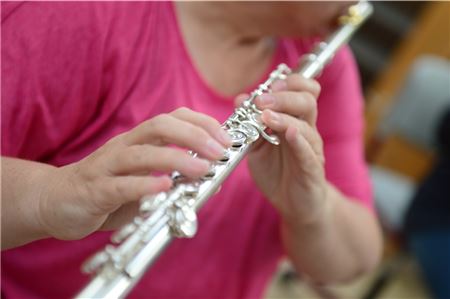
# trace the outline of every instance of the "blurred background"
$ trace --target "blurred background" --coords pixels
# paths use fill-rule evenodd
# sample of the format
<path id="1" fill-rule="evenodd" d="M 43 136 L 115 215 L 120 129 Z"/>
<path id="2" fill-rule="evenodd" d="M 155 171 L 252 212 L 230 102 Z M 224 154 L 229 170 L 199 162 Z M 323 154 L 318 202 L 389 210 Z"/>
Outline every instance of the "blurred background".
<path id="1" fill-rule="evenodd" d="M 373 15 L 352 40 L 350 44 L 359 65 L 366 101 L 366 131 L 365 135 L 366 157 L 370 165 L 376 208 L 381 221 L 385 239 L 384 258 L 378 269 L 356 281 L 342 286 L 316 286 L 306 282 L 292 270 L 288 261 L 283 261 L 278 272 L 267 291 L 266 298 L 360 298 L 364 299 L 381 298 L 450 298 L 450 59 L 450 2 L 386 2 L 372 2 L 375 10 Z"/>

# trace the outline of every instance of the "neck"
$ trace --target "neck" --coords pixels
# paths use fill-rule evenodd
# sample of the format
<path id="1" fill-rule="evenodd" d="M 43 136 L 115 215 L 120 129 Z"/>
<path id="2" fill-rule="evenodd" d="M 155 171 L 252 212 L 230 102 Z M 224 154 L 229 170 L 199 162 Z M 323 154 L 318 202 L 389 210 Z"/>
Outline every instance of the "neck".
<path id="1" fill-rule="evenodd" d="M 220 7 L 213 3 L 177 2 L 176 7 L 177 15 L 184 41 L 195 66 L 206 82 L 219 93 L 226 96 L 233 96 L 259 81 L 270 63 L 274 48 L 273 39 L 265 36 L 250 24 L 246 24 L 250 18 L 241 18 L 227 11 L 227 5 Z"/>

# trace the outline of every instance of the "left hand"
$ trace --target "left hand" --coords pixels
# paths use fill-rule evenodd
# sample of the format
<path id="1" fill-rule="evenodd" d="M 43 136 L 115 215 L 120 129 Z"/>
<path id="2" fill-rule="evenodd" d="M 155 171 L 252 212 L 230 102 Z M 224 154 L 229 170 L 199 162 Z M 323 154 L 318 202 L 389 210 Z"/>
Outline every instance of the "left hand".
<path id="1" fill-rule="evenodd" d="M 253 148 L 249 156 L 249 165 L 251 173 L 256 183 L 265 195 L 279 211 L 285 221 L 306 224 L 311 223 L 322 217 L 327 210 L 327 198 L 328 184 L 325 178 L 324 163 L 323 142 L 316 126 L 317 114 L 317 98 L 320 92 L 320 86 L 317 81 L 304 78 L 297 74 L 292 74 L 285 80 L 275 82 L 272 87 L 272 93 L 263 95 L 256 99 L 256 106 L 263 111 L 261 118 L 268 128 L 277 134 L 281 140 L 280 145 L 275 146 L 263 140 L 259 141 Z M 239 104 L 244 97 L 240 96 L 235 100 Z"/>

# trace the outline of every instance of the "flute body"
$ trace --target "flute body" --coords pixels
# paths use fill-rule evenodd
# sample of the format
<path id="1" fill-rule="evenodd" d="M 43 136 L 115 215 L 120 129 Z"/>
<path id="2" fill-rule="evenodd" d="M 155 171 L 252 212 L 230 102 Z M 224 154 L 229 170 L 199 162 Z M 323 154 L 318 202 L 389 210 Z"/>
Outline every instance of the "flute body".
<path id="1" fill-rule="evenodd" d="M 104 250 L 97 253 L 83 265 L 83 272 L 94 273 L 93 279 L 76 297 L 81 298 L 122 298 L 129 292 L 174 237 L 193 237 L 197 230 L 197 218 L 196 213 L 210 197 L 214 195 L 223 182 L 246 155 L 254 142 L 262 138 L 275 145 L 280 144 L 277 136 L 267 134 L 265 125 L 257 117 L 262 113 L 253 102 L 256 97 L 264 93 L 270 92 L 270 86 L 276 80 L 284 79 L 292 72 L 296 72 L 307 78 L 312 78 L 318 75 L 342 45 L 346 43 L 361 24 L 372 12 L 372 6 L 366 2 L 360 2 L 349 9 L 349 14 L 343 17 L 340 27 L 323 42 L 320 42 L 312 52 L 303 56 L 297 69 L 292 71 L 284 64 L 279 65 L 270 75 L 268 79 L 258 87 L 240 107 L 236 108 L 234 112 L 225 122 L 223 126 L 232 139 L 232 146 L 226 150 L 223 157 L 212 165 L 208 173 L 200 179 L 195 181 L 189 179 L 176 172 L 172 173 L 173 187 L 170 191 L 148 196 L 141 199 L 140 212 L 131 223 L 126 225 L 112 235 L 111 241 L 117 245 L 107 245 Z"/>

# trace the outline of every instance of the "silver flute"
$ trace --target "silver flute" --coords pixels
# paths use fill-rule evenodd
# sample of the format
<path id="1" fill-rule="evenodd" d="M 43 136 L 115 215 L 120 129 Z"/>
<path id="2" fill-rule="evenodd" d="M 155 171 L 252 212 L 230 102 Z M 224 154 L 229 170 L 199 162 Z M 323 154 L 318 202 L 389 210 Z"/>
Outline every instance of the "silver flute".
<path id="1" fill-rule="evenodd" d="M 170 191 L 144 197 L 141 199 L 139 215 L 135 217 L 133 221 L 111 235 L 112 244 L 108 245 L 85 262 L 82 268 L 83 272 L 94 274 L 90 283 L 78 294 L 76 298 L 121 298 L 127 295 L 147 270 L 171 241 L 175 237 L 190 238 L 194 236 L 197 230 L 197 217 L 196 213 L 210 197 L 216 193 L 223 182 L 249 151 L 253 143 L 262 138 L 275 145 L 280 144 L 277 136 L 268 134 L 265 126 L 258 117 L 262 113 L 254 103 L 255 98 L 262 94 L 271 92 L 271 84 L 276 80 L 283 80 L 291 73 L 298 73 L 307 78 L 312 78 L 320 74 L 325 65 L 330 61 L 339 48 L 347 42 L 356 30 L 372 12 L 372 6 L 366 2 L 360 2 L 349 8 L 347 15 L 341 17 L 339 28 L 324 41 L 319 43 L 311 53 L 303 56 L 297 68 L 292 70 L 284 64 L 280 64 L 270 75 L 268 79 L 257 88 L 234 112 L 225 122 L 223 126 L 230 136 L 232 141 L 231 147 L 226 150 L 222 158 L 212 164 L 207 174 L 198 180 L 189 179 L 177 172 L 172 173 L 173 185 Z M 190 155 L 197 156 L 196 152 Z"/>

